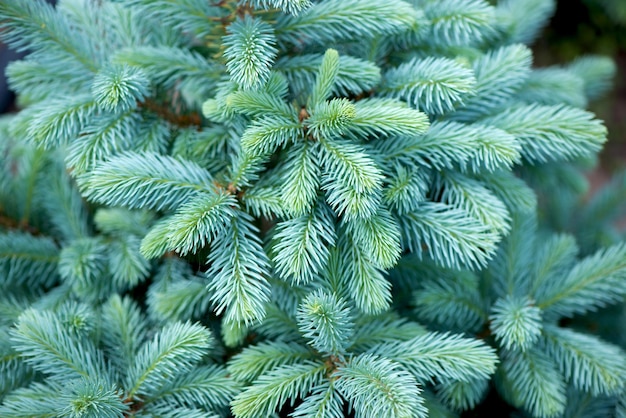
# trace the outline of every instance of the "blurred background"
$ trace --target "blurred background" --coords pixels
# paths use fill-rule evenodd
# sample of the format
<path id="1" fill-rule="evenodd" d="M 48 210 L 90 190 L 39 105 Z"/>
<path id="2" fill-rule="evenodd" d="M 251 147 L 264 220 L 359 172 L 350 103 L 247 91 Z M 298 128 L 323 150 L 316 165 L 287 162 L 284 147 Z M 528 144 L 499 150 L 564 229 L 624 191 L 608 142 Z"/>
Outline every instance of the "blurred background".
<path id="1" fill-rule="evenodd" d="M 598 54 L 613 57 L 618 69 L 613 88 L 607 96 L 591 104 L 590 110 L 597 114 L 600 119 L 604 120 L 609 131 L 609 139 L 600 156 L 600 167 L 591 175 L 594 186 L 606 179 L 609 174 L 620 169 L 626 169 L 626 0 L 558 0 L 556 13 L 542 35 L 534 45 L 535 66 L 557 65 L 569 62 L 579 56 L 586 54 Z"/>
<path id="2" fill-rule="evenodd" d="M 534 46 L 535 66 L 541 67 L 551 65 L 565 64 L 584 54 L 597 54 L 609 56 L 616 62 L 618 70 L 612 91 L 604 98 L 591 104 L 590 108 L 600 119 L 604 120 L 609 130 L 609 140 L 600 156 L 600 166 L 590 175 L 592 179 L 592 189 L 603 183 L 614 171 L 626 169 L 626 0 L 557 0 L 557 12 Z M 19 55 L 0 44 L 0 114 L 14 109 L 14 96 L 8 89 L 4 76 L 4 69 L 10 60 L 18 59 Z M 56 0 L 46 0 L 51 4 Z"/>

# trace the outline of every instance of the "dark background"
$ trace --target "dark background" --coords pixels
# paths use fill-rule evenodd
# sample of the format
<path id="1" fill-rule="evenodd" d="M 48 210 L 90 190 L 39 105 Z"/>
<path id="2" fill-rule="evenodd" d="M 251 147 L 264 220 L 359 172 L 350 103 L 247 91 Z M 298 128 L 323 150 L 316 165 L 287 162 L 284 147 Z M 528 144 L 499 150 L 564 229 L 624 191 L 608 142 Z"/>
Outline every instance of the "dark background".
<path id="1" fill-rule="evenodd" d="M 609 132 L 609 140 L 600 155 L 600 167 L 591 175 L 594 183 L 602 182 L 613 172 L 626 169 L 626 0 L 558 0 L 556 13 L 534 46 L 535 66 L 559 65 L 569 62 L 582 55 L 589 54 L 597 54 L 611 56 L 616 63 L 618 69 L 613 88 L 603 99 L 590 103 L 590 110 L 597 114 L 598 118 L 604 120 Z"/>

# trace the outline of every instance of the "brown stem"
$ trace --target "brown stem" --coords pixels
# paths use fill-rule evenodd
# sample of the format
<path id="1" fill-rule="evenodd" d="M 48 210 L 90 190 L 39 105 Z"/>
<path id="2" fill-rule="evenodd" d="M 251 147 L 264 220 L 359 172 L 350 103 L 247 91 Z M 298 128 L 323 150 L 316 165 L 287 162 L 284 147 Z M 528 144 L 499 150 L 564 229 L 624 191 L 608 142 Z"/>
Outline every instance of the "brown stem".
<path id="1" fill-rule="evenodd" d="M 310 115 L 305 107 L 302 107 L 299 113 L 299 121 L 302 122 L 310 117 Z"/>
<path id="2" fill-rule="evenodd" d="M 492 334 L 491 332 L 490 325 L 491 322 L 489 321 L 485 326 L 476 336 L 477 338 L 481 339 L 485 339 L 489 338 Z"/>
<path id="3" fill-rule="evenodd" d="M 245 5 L 245 4 L 237 7 L 236 11 L 236 15 L 241 18 L 244 18 L 246 14 L 248 14 L 252 15 L 253 11 L 253 10 L 249 5 Z"/>
<path id="4" fill-rule="evenodd" d="M 37 228 L 32 226 L 28 224 L 26 220 L 17 221 L 11 218 L 0 213 L 0 227 L 3 227 L 7 229 L 14 230 L 20 230 L 28 232 L 33 235 L 40 235 L 41 233 Z"/>
<path id="5" fill-rule="evenodd" d="M 125 417 L 130 417 L 134 416 L 134 413 L 139 411 L 143 408 L 144 404 L 143 402 L 139 402 L 132 398 L 128 398 L 123 399 L 122 402 L 123 403 L 129 406 L 129 410 L 128 411 L 125 415 Z"/>
<path id="6" fill-rule="evenodd" d="M 167 107 L 152 100 L 148 100 L 138 103 L 140 107 L 151 111 L 167 121 L 178 126 L 183 127 L 195 126 L 201 129 L 202 125 L 202 120 L 199 114 L 194 112 L 185 114 L 181 114 L 173 112 Z"/>

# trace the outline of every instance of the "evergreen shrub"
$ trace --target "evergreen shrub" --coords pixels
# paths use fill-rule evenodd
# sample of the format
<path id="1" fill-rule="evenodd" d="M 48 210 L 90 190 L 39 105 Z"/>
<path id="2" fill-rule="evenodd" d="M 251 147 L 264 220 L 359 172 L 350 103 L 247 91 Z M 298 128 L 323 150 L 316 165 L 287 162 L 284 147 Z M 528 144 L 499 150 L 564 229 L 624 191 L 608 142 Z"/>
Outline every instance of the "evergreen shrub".
<path id="1" fill-rule="evenodd" d="M 551 0 L 309 0 L 60 0 L 55 8 L 40 0 L 1 0 L 0 37 L 28 57 L 11 64 L 6 72 L 23 110 L 0 120 L 0 417 L 449 417 L 497 406 L 499 414 L 537 417 L 626 416 L 626 353 L 583 324 L 587 314 L 621 303 L 626 292 L 626 246 L 616 232 L 605 240 L 620 202 L 605 195 L 580 213 L 588 225 L 568 235 L 564 226 L 583 188 L 579 166 L 591 162 L 606 140 L 606 129 L 585 106 L 608 89 L 615 66 L 605 57 L 584 57 L 563 67 L 533 68 L 529 46 L 555 9 Z"/>

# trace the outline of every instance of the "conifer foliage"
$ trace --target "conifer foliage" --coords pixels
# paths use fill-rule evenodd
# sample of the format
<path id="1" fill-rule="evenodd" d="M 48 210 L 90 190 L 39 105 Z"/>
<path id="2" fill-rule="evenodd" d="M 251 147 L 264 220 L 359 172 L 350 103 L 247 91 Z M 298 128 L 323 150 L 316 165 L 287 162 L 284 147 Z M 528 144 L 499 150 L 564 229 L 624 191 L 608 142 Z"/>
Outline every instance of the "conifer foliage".
<path id="1" fill-rule="evenodd" d="M 608 59 L 588 56 L 563 67 L 534 69 L 529 47 L 555 8 L 552 0 L 350 0 L 60 0 L 55 8 L 40 0 L 0 1 L 0 37 L 28 56 L 6 70 L 23 111 L 0 120 L 0 416 L 6 417 L 319 417 L 447 417 L 478 406 L 490 390 L 533 417 L 554 417 L 573 412 L 581 394 L 619 413 L 626 404 L 626 355 L 621 347 L 565 325 L 570 319 L 621 301 L 626 293 L 626 246 L 618 243 L 580 258 L 574 237 L 548 232 L 537 220 L 536 178 L 560 184 L 558 169 L 595 156 L 606 139 L 606 128 L 585 106 L 608 89 L 614 68 Z"/>

